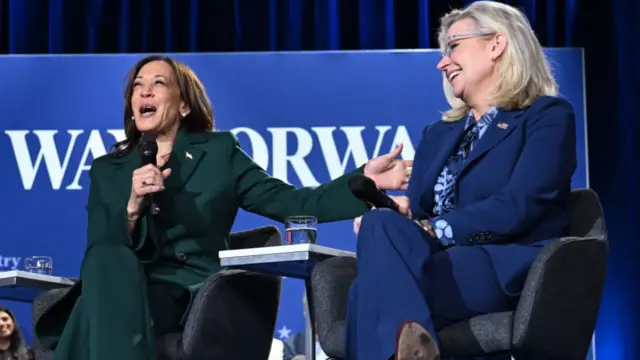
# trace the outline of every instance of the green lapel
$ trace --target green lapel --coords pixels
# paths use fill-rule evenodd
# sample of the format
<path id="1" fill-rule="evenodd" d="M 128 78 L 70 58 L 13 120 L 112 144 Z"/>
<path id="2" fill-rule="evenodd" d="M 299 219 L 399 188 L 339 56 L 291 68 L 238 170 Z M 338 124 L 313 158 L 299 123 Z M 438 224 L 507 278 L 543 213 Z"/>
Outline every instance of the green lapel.
<path id="1" fill-rule="evenodd" d="M 169 189 L 174 189 L 179 187 L 186 183 L 193 172 L 196 169 L 204 154 L 203 150 L 194 145 L 205 142 L 207 139 L 206 134 L 194 133 L 190 133 L 181 129 L 176 137 L 170 159 L 166 166 L 172 169 L 172 174 L 166 179 L 165 186 Z"/>
<path id="2" fill-rule="evenodd" d="M 199 163 L 204 154 L 203 150 L 194 145 L 208 141 L 205 133 L 190 133 L 181 129 L 177 134 L 169 161 L 165 167 L 172 169 L 172 173 L 166 180 L 165 187 L 174 189 L 183 185 L 189 178 Z M 127 171 L 131 172 L 140 167 L 140 157 L 137 149 L 133 149 L 121 157 L 110 157 L 112 163 L 121 165 L 125 165 Z"/>
<path id="3" fill-rule="evenodd" d="M 131 185 L 131 180 L 132 174 L 134 170 L 140 167 L 140 157 L 139 153 L 135 147 L 123 155 L 118 157 L 111 155 L 106 158 L 113 164 L 118 166 L 113 178 L 120 181 L 124 185 L 130 189 Z"/>

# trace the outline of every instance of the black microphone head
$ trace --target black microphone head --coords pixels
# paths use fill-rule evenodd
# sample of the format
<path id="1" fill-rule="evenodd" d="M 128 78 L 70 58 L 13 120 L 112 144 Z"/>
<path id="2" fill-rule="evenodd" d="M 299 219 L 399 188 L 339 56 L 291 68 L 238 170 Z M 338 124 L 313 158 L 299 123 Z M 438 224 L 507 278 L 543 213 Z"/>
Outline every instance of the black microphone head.
<path id="1" fill-rule="evenodd" d="M 369 201 L 377 195 L 378 189 L 374 181 L 371 179 L 363 175 L 356 175 L 348 180 L 349 187 L 352 193 L 359 199 L 365 201 Z"/>
<path id="2" fill-rule="evenodd" d="M 156 157 L 158 152 L 158 148 L 156 140 L 154 136 L 147 134 L 143 134 L 140 138 L 138 147 L 141 157 L 143 165 L 150 164 L 156 164 Z"/>

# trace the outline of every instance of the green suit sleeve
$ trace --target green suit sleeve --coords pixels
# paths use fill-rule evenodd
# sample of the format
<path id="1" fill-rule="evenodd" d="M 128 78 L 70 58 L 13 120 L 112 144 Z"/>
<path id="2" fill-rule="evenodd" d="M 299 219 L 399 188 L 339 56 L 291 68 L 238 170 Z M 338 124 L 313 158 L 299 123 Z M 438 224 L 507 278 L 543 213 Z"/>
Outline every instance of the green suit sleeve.
<path id="1" fill-rule="evenodd" d="M 313 216 L 317 218 L 319 223 L 323 223 L 351 219 L 361 215 L 368 210 L 367 204 L 356 198 L 351 192 L 348 185 L 348 180 L 355 175 L 363 173 L 363 166 L 328 183 L 315 187 L 306 187 L 298 189 L 268 174 L 247 155 L 241 148 L 235 135 L 231 135 L 232 141 L 231 167 L 236 181 L 236 186 L 241 208 L 247 211 L 261 215 L 277 221 L 283 222 L 289 216 L 302 215 Z"/>
<path id="2" fill-rule="evenodd" d="M 90 169 L 90 185 L 88 202 L 86 206 L 86 210 L 88 214 L 87 237 L 87 250 L 95 244 L 102 243 L 119 244 L 128 246 L 135 250 L 140 250 L 144 247 L 147 231 L 147 223 L 146 216 L 141 217 L 133 233 L 129 233 L 126 215 L 126 203 L 120 204 L 108 203 L 104 201 L 101 189 L 101 182 L 110 181 L 110 178 L 100 162 L 96 160 Z"/>

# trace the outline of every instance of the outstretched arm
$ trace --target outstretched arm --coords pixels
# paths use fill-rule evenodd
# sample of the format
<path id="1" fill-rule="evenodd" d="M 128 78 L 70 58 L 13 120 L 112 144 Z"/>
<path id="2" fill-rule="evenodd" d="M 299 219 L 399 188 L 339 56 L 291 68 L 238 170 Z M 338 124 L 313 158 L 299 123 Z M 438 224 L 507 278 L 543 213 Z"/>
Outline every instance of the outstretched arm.
<path id="1" fill-rule="evenodd" d="M 330 222 L 349 219 L 363 214 L 369 208 L 366 204 L 355 197 L 351 192 L 348 185 L 349 179 L 357 174 L 363 174 L 363 166 L 330 182 L 316 187 L 297 188 L 269 175 L 242 150 L 236 137 L 231 134 L 228 140 L 233 148 L 231 152 L 231 166 L 236 182 L 236 188 L 240 206 L 245 210 L 282 222 L 289 216 L 300 215 L 307 215 L 316 217 L 319 222 Z"/>

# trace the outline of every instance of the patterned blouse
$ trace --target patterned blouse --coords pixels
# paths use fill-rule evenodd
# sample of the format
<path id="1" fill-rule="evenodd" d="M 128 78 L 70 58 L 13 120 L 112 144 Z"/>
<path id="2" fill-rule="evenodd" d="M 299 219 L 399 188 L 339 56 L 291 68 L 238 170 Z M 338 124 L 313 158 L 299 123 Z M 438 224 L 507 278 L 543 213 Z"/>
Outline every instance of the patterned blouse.
<path id="1" fill-rule="evenodd" d="M 439 219 L 439 217 L 451 211 L 455 210 L 456 206 L 455 191 L 458 175 L 470 153 L 474 148 L 477 142 L 484 134 L 495 117 L 498 113 L 497 108 L 493 107 L 476 122 L 470 111 L 466 119 L 464 137 L 459 147 L 456 152 L 450 156 L 438 178 L 434 188 L 434 199 L 435 205 L 433 209 L 435 217 L 430 220 L 432 227 L 441 243 L 446 246 L 454 244 L 454 231 L 450 225 L 443 219 Z"/>

